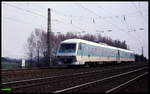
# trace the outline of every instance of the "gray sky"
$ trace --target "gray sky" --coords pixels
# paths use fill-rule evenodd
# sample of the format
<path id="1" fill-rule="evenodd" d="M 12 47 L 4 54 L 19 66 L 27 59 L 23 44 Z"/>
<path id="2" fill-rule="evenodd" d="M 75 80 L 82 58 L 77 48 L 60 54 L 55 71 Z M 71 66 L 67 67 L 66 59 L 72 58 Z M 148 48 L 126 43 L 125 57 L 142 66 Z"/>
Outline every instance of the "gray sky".
<path id="1" fill-rule="evenodd" d="M 81 34 L 91 33 L 89 34 L 96 34 L 100 31 L 104 31 L 104 33 L 99 32 L 104 36 L 107 36 L 112 38 L 113 39 L 118 39 L 122 41 L 125 40 L 130 49 L 134 51 L 136 53 L 141 54 L 141 47 L 143 47 L 144 51 L 144 56 L 148 57 L 148 2 L 141 2 L 143 1 L 137 2 L 79 2 L 75 1 L 77 2 L 2 2 L 2 17 L 1 15 L 2 21 L 2 56 L 17 58 L 26 58 L 24 47 L 25 44 L 32 31 L 34 31 L 35 28 L 39 28 L 44 30 L 47 31 L 47 9 L 51 7 L 52 28 L 52 32 L 56 33 L 59 32 L 63 33 L 72 32 L 79 34 L 79 32 L 83 31 L 83 30 L 87 32 Z M 140 30 L 140 28 L 144 28 L 144 30 Z M 112 30 L 112 32 L 108 32 L 108 30 Z M 94 24 L 93 22 L 93 18 L 95 22 Z M 72 24 L 70 23 L 71 21 L 72 19 Z M 133 31 L 131 32 L 128 31 Z"/>

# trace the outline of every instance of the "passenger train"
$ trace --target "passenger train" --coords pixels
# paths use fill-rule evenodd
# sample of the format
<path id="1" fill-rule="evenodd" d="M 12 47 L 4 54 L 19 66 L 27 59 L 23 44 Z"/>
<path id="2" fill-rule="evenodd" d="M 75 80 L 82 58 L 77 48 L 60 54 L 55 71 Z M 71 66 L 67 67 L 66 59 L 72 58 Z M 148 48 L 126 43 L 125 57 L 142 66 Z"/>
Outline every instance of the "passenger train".
<path id="1" fill-rule="evenodd" d="M 105 62 L 105 63 L 116 62 L 118 63 L 123 62 L 133 62 L 135 61 L 134 52 L 132 51 L 119 48 L 110 46 L 109 45 L 105 45 L 101 43 L 97 43 L 80 39 L 69 39 L 61 42 L 58 48 L 57 53 L 56 55 L 58 59 L 58 63 L 60 64 L 69 65 L 88 65 L 99 64 Z"/>

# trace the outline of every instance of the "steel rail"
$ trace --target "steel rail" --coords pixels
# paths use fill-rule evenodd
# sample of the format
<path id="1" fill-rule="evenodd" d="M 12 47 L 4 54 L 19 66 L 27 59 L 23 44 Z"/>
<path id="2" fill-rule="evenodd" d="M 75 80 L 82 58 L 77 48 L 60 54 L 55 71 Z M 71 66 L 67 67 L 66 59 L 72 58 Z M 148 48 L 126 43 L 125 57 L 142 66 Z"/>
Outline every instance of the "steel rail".
<path id="1" fill-rule="evenodd" d="M 83 74 L 93 73 L 98 72 L 108 71 L 116 69 L 120 69 L 133 67 L 138 66 L 140 65 L 136 65 L 132 66 L 128 66 L 119 68 L 121 67 L 117 68 L 115 68 L 103 70 L 99 70 L 87 72 L 82 72 L 73 74 L 65 75 L 54 76 L 44 77 L 37 78 L 33 79 L 21 80 L 16 81 L 6 82 L 5 82 L 0 85 L 14 84 L 24 82 L 36 81 L 41 80 L 51 79 L 56 78 L 62 77 L 75 76 Z"/>
<path id="2" fill-rule="evenodd" d="M 60 90 L 55 91 L 52 93 L 60 93 L 68 91 L 79 88 L 92 84 L 99 82 L 100 82 L 111 79 L 112 78 L 114 78 L 125 75 L 135 72 L 148 68 L 149 67 L 144 67 L 142 68 L 141 68 L 131 71 L 119 74 L 109 77 L 108 77 L 94 81 L 82 84 L 78 85 L 68 88 L 67 88 Z"/>
<path id="3" fill-rule="evenodd" d="M 143 76 L 148 74 L 150 72 L 145 72 L 145 73 L 138 76 L 126 82 L 115 87 L 111 89 L 106 91 L 105 93 L 111 93 L 111 92 L 116 90 L 121 87 L 129 83 L 134 81 Z"/>

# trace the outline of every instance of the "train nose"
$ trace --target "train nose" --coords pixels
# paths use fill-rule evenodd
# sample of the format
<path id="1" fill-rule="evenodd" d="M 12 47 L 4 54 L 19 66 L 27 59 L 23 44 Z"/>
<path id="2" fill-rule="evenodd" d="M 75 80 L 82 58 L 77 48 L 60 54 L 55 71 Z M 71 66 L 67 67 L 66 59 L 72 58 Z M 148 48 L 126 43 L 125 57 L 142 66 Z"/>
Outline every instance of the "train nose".
<path id="1" fill-rule="evenodd" d="M 74 56 L 60 56 L 58 57 L 59 61 L 59 63 L 60 61 L 62 65 L 62 63 L 65 64 L 71 64 L 75 62 L 76 62 L 76 57 Z"/>

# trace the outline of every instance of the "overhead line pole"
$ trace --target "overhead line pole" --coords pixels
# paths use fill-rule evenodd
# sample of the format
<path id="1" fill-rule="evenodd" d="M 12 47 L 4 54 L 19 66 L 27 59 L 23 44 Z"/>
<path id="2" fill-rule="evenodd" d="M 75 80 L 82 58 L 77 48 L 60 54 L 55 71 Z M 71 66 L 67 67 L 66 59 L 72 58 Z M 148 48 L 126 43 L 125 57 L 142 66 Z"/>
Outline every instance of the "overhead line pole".
<path id="1" fill-rule="evenodd" d="M 48 52 L 48 56 L 49 66 L 52 66 L 51 57 L 51 37 L 50 39 L 51 35 L 51 11 L 49 7 L 48 9 L 48 20 L 47 33 L 47 40 Z"/>

